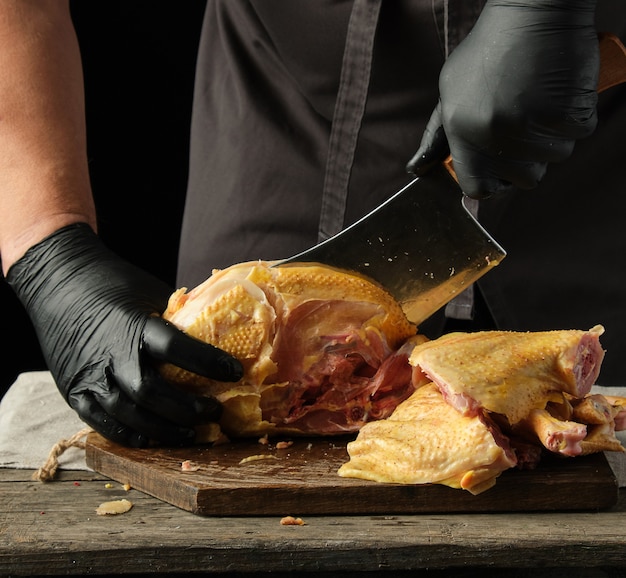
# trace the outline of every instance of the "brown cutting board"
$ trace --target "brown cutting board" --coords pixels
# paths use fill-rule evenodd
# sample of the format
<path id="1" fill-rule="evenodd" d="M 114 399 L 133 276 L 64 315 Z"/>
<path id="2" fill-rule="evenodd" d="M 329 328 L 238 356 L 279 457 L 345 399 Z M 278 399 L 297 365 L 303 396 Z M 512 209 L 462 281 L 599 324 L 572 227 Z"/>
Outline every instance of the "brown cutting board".
<path id="1" fill-rule="evenodd" d="M 508 470 L 502 474 L 494 487 L 477 496 L 440 485 L 397 485 L 342 478 L 336 472 L 340 465 L 348 460 L 345 438 L 297 439 L 287 449 L 277 449 L 274 442 L 264 446 L 256 441 L 240 441 L 212 447 L 131 449 L 117 445 L 96 434 L 89 434 L 86 445 L 87 465 L 95 471 L 185 510 L 201 515 L 221 516 L 260 515 L 387 514 L 589 510 L 606 509 L 616 504 L 618 497 L 618 483 L 603 454 L 574 458 L 547 458 L 533 471 Z M 183 472 L 180 464 L 188 459 L 199 469 Z"/>

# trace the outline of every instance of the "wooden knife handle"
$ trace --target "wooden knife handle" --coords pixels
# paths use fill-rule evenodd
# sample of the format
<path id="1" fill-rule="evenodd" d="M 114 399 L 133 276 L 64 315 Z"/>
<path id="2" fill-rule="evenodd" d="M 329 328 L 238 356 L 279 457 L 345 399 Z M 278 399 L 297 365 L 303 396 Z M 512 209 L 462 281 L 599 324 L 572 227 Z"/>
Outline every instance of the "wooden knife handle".
<path id="1" fill-rule="evenodd" d="M 599 93 L 619 84 L 626 82 L 626 48 L 618 37 L 611 33 L 604 32 L 599 34 L 600 64 L 599 78 L 597 90 Z M 458 180 L 452 164 L 452 157 L 449 155 L 443 162 L 444 166 L 453 178 L 458 182 Z"/>
<path id="2" fill-rule="evenodd" d="M 626 82 L 626 48 L 618 37 L 611 33 L 600 33 L 599 37 L 600 59 L 600 69 L 598 87 L 597 89 L 599 93 L 616 85 Z"/>

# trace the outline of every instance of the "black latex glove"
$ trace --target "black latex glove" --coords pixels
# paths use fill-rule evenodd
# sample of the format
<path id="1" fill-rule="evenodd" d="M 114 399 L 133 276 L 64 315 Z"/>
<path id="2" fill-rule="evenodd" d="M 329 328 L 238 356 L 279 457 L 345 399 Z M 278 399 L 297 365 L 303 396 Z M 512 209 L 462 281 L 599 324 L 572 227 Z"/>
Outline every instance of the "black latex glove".
<path id="1" fill-rule="evenodd" d="M 408 171 L 421 176 L 450 153 L 462 189 L 469 197 L 480 198 L 514 187 L 525 189 L 534 188 L 544 175 L 548 164 L 565 160 L 570 156 L 576 140 L 589 135 L 595 129 L 599 57 L 597 33 L 594 27 L 595 0 L 488 0 L 473 30 L 452 53 L 442 68 L 439 84 L 440 100 L 429 122 L 419 149 L 407 166 Z"/>
<path id="2" fill-rule="evenodd" d="M 171 288 L 154 277 L 125 261 L 106 248 L 89 226 L 80 224 L 63 228 L 30 249 L 8 272 L 7 280 L 23 303 L 34 325 L 48 366 L 63 396 L 83 420 L 104 436 L 121 444 L 142 447 L 153 441 L 177 445 L 194 442 L 193 424 L 218 418 L 222 407 L 216 400 L 193 396 L 174 387 L 161 378 L 156 368 L 155 360 L 168 361 L 196 373 L 222 381 L 236 381 L 242 377 L 242 366 L 237 360 L 217 348 L 189 337 L 158 316 L 166 307 Z"/>

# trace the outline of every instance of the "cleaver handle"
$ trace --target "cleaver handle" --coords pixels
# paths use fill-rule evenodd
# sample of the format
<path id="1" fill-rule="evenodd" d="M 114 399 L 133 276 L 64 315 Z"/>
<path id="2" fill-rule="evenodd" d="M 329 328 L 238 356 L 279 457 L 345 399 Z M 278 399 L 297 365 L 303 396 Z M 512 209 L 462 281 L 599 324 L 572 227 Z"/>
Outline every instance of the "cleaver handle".
<path id="1" fill-rule="evenodd" d="M 619 84 L 626 82 L 626 48 L 618 37 L 611 33 L 601 33 L 599 36 L 600 60 L 600 69 L 598 85 L 597 89 L 599 93 Z"/>
<path id="2" fill-rule="evenodd" d="M 597 91 L 600 93 L 616 85 L 626 82 L 626 48 L 621 41 L 615 34 L 604 32 L 599 34 L 600 66 L 599 77 Z M 449 155 L 443 162 L 444 167 L 458 184 L 458 179 L 453 166 L 452 157 Z"/>

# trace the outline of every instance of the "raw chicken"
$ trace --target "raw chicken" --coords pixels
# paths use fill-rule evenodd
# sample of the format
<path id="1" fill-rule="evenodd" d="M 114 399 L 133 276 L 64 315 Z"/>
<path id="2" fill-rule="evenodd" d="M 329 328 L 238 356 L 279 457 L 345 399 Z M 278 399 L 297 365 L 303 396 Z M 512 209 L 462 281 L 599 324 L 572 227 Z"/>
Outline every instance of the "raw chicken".
<path id="1" fill-rule="evenodd" d="M 416 347 L 410 358 L 410 362 L 436 383 L 449 403 L 465 414 L 471 415 L 482 409 L 505 415 L 512 425 L 528 416 L 532 409 L 544 409 L 549 401 L 561 401 L 563 391 L 579 399 L 587 394 L 598 376 L 604 355 L 598 338 L 604 331 L 603 326 L 597 326 L 588 331 L 571 330 L 536 332 L 489 331 L 472 333 L 452 333 Z"/>
<path id="2" fill-rule="evenodd" d="M 588 331 L 557 331 L 533 333 L 485 332 L 470 334 L 454 333 L 416 346 L 409 358 L 414 368 L 415 393 L 396 408 L 389 419 L 364 425 L 355 441 L 348 444 L 350 460 L 340 468 L 339 475 L 392 483 L 436 483 L 464 489 L 476 494 L 490 488 L 503 470 L 513 467 L 528 469 L 536 466 L 543 450 L 571 457 L 601 451 L 625 451 L 614 432 L 623 428 L 626 399 L 618 397 L 609 398 L 598 394 L 589 395 L 589 391 L 599 372 L 604 353 L 598 341 L 603 328 L 598 326 Z"/>
<path id="3" fill-rule="evenodd" d="M 515 433 L 525 435 L 540 442 L 549 451 L 567 456 L 574 456 L 581 455 L 583 451 L 581 443 L 587 436 L 587 428 L 584 424 L 567 420 L 562 420 L 552 416 L 547 409 L 532 409 L 528 415 L 517 423 L 513 429 Z"/>
<path id="4" fill-rule="evenodd" d="M 366 479 L 381 482 L 412 484 L 436 483 L 467 490 L 476 495 L 492 487 L 501 472 L 516 465 L 517 461 L 507 441 L 483 415 L 464 416 L 444 400 L 438 388 L 431 383 L 420 388 L 407 400 L 400 405 L 388 419 L 366 424 L 361 430 L 356 440 L 348 444 L 350 460 L 338 470 L 340 476 Z"/>
<path id="5" fill-rule="evenodd" d="M 221 429 L 232 438 L 278 432 L 310 434 L 336 434 L 356 431 L 367 421 L 387 417 L 397 405 L 414 391 L 408 357 L 414 346 L 426 338 L 416 337 L 416 327 L 407 320 L 399 304 L 381 287 L 368 279 L 324 266 L 308 265 L 272 267 L 264 261 L 240 264 L 214 273 L 208 280 L 189 292 L 182 288 L 173 294 L 163 316 L 190 335 L 219 347 L 241 360 L 246 373 L 238 384 L 214 382 L 170 365 L 162 368 L 164 375 L 173 382 L 192 391 L 216 397 L 224 406 Z"/>
<path id="6" fill-rule="evenodd" d="M 210 427 L 213 436 L 245 437 L 280 433 L 322 435 L 359 432 L 357 438 L 347 446 L 351 459 L 338 470 L 341 476 L 396 483 L 439 483 L 478 494 L 493 486 L 501 472 L 512 467 L 533 468 L 544 450 L 571 456 L 606 450 L 624 451 L 613 432 L 625 425 L 626 399 L 587 395 L 599 372 L 604 353 L 599 342 L 602 326 L 585 331 L 453 333 L 428 342 L 405 317 L 399 304 L 381 287 L 368 279 L 319 265 L 272 267 L 267 262 L 243 263 L 218 272 L 190 292 L 183 288 L 172 295 L 164 317 L 191 335 L 238 356 L 244 366 L 244 378 L 237 384 L 215 382 L 170 365 L 161 368 L 169 380 L 191 391 L 216 397 L 224 407 L 220 428 Z"/>

